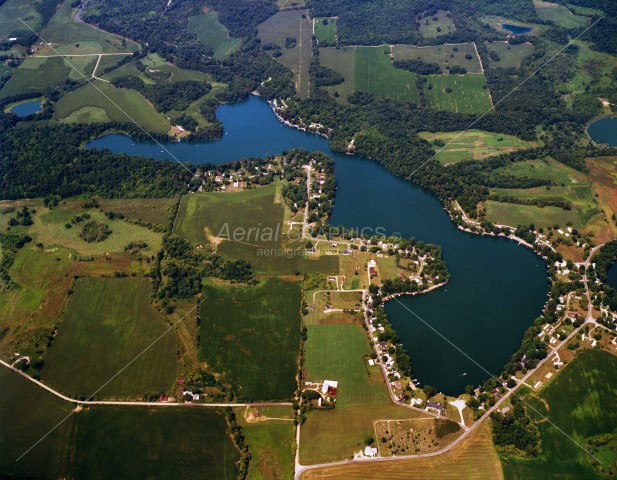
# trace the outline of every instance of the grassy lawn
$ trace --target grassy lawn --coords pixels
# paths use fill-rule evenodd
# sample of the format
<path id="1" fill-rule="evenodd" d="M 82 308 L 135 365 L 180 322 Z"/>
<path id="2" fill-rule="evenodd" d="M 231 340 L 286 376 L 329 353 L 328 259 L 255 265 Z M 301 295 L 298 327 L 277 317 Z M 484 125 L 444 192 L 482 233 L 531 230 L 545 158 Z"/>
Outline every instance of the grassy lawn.
<path id="1" fill-rule="evenodd" d="M 219 372 L 248 400 L 278 400 L 292 398 L 296 385 L 296 375 L 300 328 L 300 309 L 301 295 L 300 284 L 272 278 L 254 287 L 227 287 L 208 284 L 204 287 L 205 300 L 200 309 L 200 355 L 214 371 Z"/>
<path id="2" fill-rule="evenodd" d="M 314 18 L 314 34 L 318 41 L 318 42 L 332 44 L 336 43 L 336 32 L 337 34 L 336 18 Z"/>
<path id="3" fill-rule="evenodd" d="M 238 475 L 234 464 L 239 456 L 227 433 L 226 422 L 222 411 L 214 409 L 184 409 L 172 408 L 156 409 L 137 407 L 90 407 L 71 416 L 20 461 L 14 461 L 67 416 L 74 406 L 60 400 L 9 370 L 2 368 L 0 372 L 0 389 L 11 394 L 0 396 L 0 421 L 3 426 L 3 433 L 0 437 L 0 471 L 9 478 L 171 478 L 204 476 L 208 478 L 235 479 Z"/>
<path id="4" fill-rule="evenodd" d="M 492 104 L 488 89 L 484 75 L 478 74 L 467 74 L 465 75 L 430 75 L 426 76 L 427 80 L 423 87 L 426 100 L 428 106 L 440 110 L 445 110 L 454 112 L 474 114 L 483 114 L 491 109 Z"/>
<path id="5" fill-rule="evenodd" d="M 338 48 L 332 47 L 324 47 L 320 48 L 320 54 L 319 58 L 321 64 L 338 72 L 344 77 L 344 83 L 337 85 L 324 88 L 331 94 L 338 93 L 337 100 L 342 103 L 347 103 L 347 96 L 355 92 L 356 47 L 344 47 Z"/>
<path id="6" fill-rule="evenodd" d="M 223 58 L 227 57 L 238 50 L 243 40 L 230 37 L 227 28 L 219 22 L 217 13 L 208 13 L 188 18 L 188 22 L 187 31 L 196 35 L 201 43 L 211 48 L 214 52 L 214 58 Z"/>
<path id="7" fill-rule="evenodd" d="M 93 393 L 131 361 L 163 333 L 167 327 L 165 319 L 149 305 L 150 285 L 148 280 L 140 278 L 81 278 L 75 284 L 74 291 L 69 299 L 56 336 L 47 355 L 41 375 L 43 381 L 67 394 L 78 396 L 87 396 Z M 98 398 L 140 397 L 144 392 L 155 393 L 167 390 L 173 385 L 176 374 L 176 336 L 172 333 L 165 336 L 124 371 L 98 394 Z"/>
<path id="8" fill-rule="evenodd" d="M 44 354 L 47 349 L 47 342 L 61 313 L 67 299 L 74 278 L 66 275 L 70 263 L 68 250 L 56 248 L 52 251 L 43 251 L 29 244 L 19 251 L 8 273 L 20 287 L 12 290 L 0 292 L 0 322 L 2 334 L 0 340 L 0 348 L 4 358 L 11 358 L 15 352 L 29 356 L 34 361 Z"/>
<path id="9" fill-rule="evenodd" d="M 595 447 L 587 442 L 592 438 L 602 434 L 617 434 L 617 411 L 614 407 L 617 390 L 617 357 L 607 352 L 589 349 L 580 353 L 561 374 L 540 391 L 539 398 L 535 395 L 526 397 L 533 407 L 552 422 L 543 421 L 541 416 L 530 409 L 530 414 L 537 420 L 542 436 L 542 455 L 536 459 L 523 459 L 504 454 L 501 458 L 506 479 L 523 479 L 527 480 L 553 478 L 568 479 L 604 478 L 593 470 L 595 460 L 579 446 L 591 451 L 596 458 L 600 460 L 605 468 L 610 468 L 614 471 L 617 459 L 614 439 L 605 446 Z M 561 432 L 551 423 L 560 428 L 565 434 Z"/>
<path id="10" fill-rule="evenodd" d="M 557 3 L 553 3 L 539 0 L 534 0 L 534 4 L 537 16 L 542 20 L 550 22 L 560 27 L 568 29 L 584 28 L 589 25 L 590 19 L 587 17 L 575 15 L 565 6 Z"/>
<path id="11" fill-rule="evenodd" d="M 312 55 L 311 39 L 312 35 L 312 23 L 310 19 L 308 10 L 284 10 L 278 12 L 258 26 L 258 36 L 263 44 L 272 43 L 280 46 L 282 55 L 275 59 L 293 71 L 295 80 L 296 90 L 302 98 L 308 97 L 309 83 L 309 71 Z M 295 39 L 295 47 L 286 49 L 285 43 L 287 38 Z"/>
<path id="12" fill-rule="evenodd" d="M 418 102 L 418 95 L 416 85 L 416 74 L 404 70 L 395 68 L 390 57 L 390 48 L 386 45 L 376 47 L 356 47 L 355 80 L 355 90 L 372 93 L 379 96 L 393 97 L 412 102 Z"/>
<path id="13" fill-rule="evenodd" d="M 363 480 L 367 479 L 380 480 L 405 480 L 411 477 L 426 480 L 458 480 L 462 478 L 473 480 L 499 480 L 504 478 L 499 460 L 492 445 L 490 429 L 485 423 L 461 443 L 445 454 L 432 457 L 422 458 L 402 459 L 398 461 L 380 462 L 367 462 L 322 468 L 308 471 L 300 479 L 305 480 L 330 479 Z M 323 425 L 323 429 L 331 433 L 327 425 Z"/>
<path id="14" fill-rule="evenodd" d="M 438 63 L 444 73 L 446 73 L 449 66 L 457 66 L 466 68 L 468 73 L 482 73 L 480 60 L 472 43 L 452 44 L 421 47 L 410 45 L 396 45 L 392 46 L 393 61 L 404 60 L 420 60 L 426 63 Z"/>
<path id="15" fill-rule="evenodd" d="M 424 15 L 419 21 L 419 31 L 422 36 L 428 38 L 434 38 L 443 35 L 452 33 L 456 31 L 455 25 L 448 11 L 439 10 L 433 15 Z"/>
<path id="16" fill-rule="evenodd" d="M 102 255 L 108 253 L 123 253 L 125 248 L 130 242 L 141 240 L 149 244 L 144 253 L 155 254 L 162 246 L 162 235 L 142 226 L 129 223 L 123 220 L 110 220 L 101 212 L 97 210 L 84 210 L 80 208 L 80 200 L 72 202 L 68 202 L 57 207 L 50 211 L 42 207 L 38 209 L 34 219 L 34 223 L 28 232 L 39 242 L 48 245 L 68 247 L 84 255 Z M 73 224 L 71 228 L 66 228 L 66 223 L 71 224 L 71 220 L 77 215 L 82 215 L 87 212 L 91 217 L 88 221 L 93 220 L 108 225 L 112 232 L 104 241 L 88 243 L 79 236 L 85 221 Z"/>
<path id="17" fill-rule="evenodd" d="M 469 130 L 464 132 L 419 132 L 420 137 L 432 143 L 439 139 L 445 143 L 444 147 L 433 146 L 437 153 L 435 158 L 444 164 L 454 163 L 458 161 L 471 159 L 480 160 L 492 156 L 532 147 L 530 143 L 519 139 L 513 136 L 498 134 L 476 130 Z"/>
<path id="18" fill-rule="evenodd" d="M 113 87 L 111 84 L 101 81 L 90 83 L 62 97 L 54 106 L 54 119 L 70 123 L 79 119 L 83 120 L 89 118 L 84 115 L 80 116 L 84 108 L 95 108 L 104 111 L 106 118 L 110 121 L 136 123 L 153 132 L 165 134 L 169 132 L 171 126 L 168 120 L 161 114 L 157 112 L 152 104 L 137 91 Z M 101 121 L 100 117 L 90 119 L 90 123 Z"/>
<path id="19" fill-rule="evenodd" d="M 249 469 L 248 480 L 292 479 L 294 471 L 295 434 L 294 423 L 289 419 L 293 418 L 291 409 L 286 407 L 259 409 L 260 417 L 266 416 L 270 418 L 288 418 L 284 420 L 265 420 L 250 423 L 243 418 L 246 408 L 235 408 L 237 420 L 242 427 L 244 435 L 251 451 L 251 460 Z"/>
<path id="20" fill-rule="evenodd" d="M 339 382 L 339 390 L 337 398 L 337 408 L 355 405 L 382 404 L 387 404 L 389 400 L 388 393 L 383 381 L 377 382 L 372 381 L 364 357 L 368 357 L 371 353 L 366 334 L 359 325 L 329 325 L 309 326 L 306 347 L 305 364 L 307 380 L 312 381 L 334 380 Z"/>
<path id="21" fill-rule="evenodd" d="M 535 51 L 533 44 L 529 43 L 524 43 L 516 45 L 511 45 L 505 41 L 493 41 L 495 42 L 485 44 L 488 50 L 496 53 L 499 57 L 499 61 L 494 61 L 491 59 L 489 64 L 491 68 L 519 68 L 523 60 Z"/>

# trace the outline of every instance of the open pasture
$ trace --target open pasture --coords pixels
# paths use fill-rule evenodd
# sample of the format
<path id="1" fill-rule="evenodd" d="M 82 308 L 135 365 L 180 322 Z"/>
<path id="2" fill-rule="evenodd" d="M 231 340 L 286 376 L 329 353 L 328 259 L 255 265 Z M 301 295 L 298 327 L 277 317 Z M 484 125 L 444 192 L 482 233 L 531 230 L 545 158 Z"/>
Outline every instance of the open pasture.
<path id="1" fill-rule="evenodd" d="M 319 43 L 323 43 L 332 44 L 336 43 L 336 32 L 337 34 L 336 18 L 314 18 L 313 21 L 314 34 L 317 39 Z"/>
<path id="2" fill-rule="evenodd" d="M 344 77 L 344 82 L 338 85 L 324 87 L 331 95 L 338 93 L 337 100 L 342 103 L 347 103 L 347 97 L 351 94 L 355 92 L 356 46 L 346 46 L 341 48 L 329 47 L 323 47 L 319 49 L 320 53 L 319 58 L 322 65 L 338 72 Z"/>
<path id="3" fill-rule="evenodd" d="M 519 68 L 524 59 L 534 53 L 535 49 L 532 43 L 523 43 L 515 45 L 511 45 L 506 41 L 493 41 L 495 42 L 485 44 L 489 52 L 493 52 L 499 60 L 497 61 L 492 58 L 490 60 L 489 66 L 492 68 Z"/>
<path id="4" fill-rule="evenodd" d="M 555 184 L 563 186 L 585 183 L 589 182 L 587 175 L 550 158 L 546 158 L 512 163 L 504 167 L 499 168 L 495 170 L 496 173 L 501 174 L 541 179 L 547 179 L 553 181 Z"/>
<path id="5" fill-rule="evenodd" d="M 250 287 L 218 286 L 209 283 L 204 286 L 205 301 L 200 308 L 200 354 L 212 370 L 222 374 L 224 381 L 228 381 L 243 398 L 254 400 L 281 400 L 291 398 L 296 387 L 296 370 L 300 336 L 300 309 L 301 293 L 299 284 L 271 277 L 259 285 Z"/>
<path id="6" fill-rule="evenodd" d="M 573 14 L 566 6 L 558 3 L 553 3 L 540 0 L 534 0 L 534 6 L 538 17 L 542 20 L 550 22 L 560 27 L 568 29 L 584 28 L 588 26 L 591 18 Z"/>
<path id="7" fill-rule="evenodd" d="M 214 58 L 224 58 L 236 52 L 240 47 L 242 40 L 230 37 L 227 28 L 218 21 L 218 14 L 213 12 L 191 17 L 189 17 L 186 31 L 196 35 L 202 44 L 211 48 L 214 52 Z"/>
<path id="8" fill-rule="evenodd" d="M 426 63 L 438 63 L 444 73 L 447 73 L 449 67 L 457 66 L 466 69 L 468 73 L 482 73 L 482 67 L 477 53 L 473 43 L 462 43 L 460 44 L 450 44 L 431 46 L 418 47 L 413 45 L 393 45 L 391 49 L 392 58 L 394 61 L 409 60 L 420 60 Z"/>
<path id="9" fill-rule="evenodd" d="M 617 212 L 617 196 L 615 193 L 617 186 L 617 158 L 613 157 L 597 157 L 587 159 L 586 164 L 590 171 L 590 178 L 594 185 L 594 189 L 598 194 L 597 200 L 600 207 L 606 216 L 607 219 L 611 219 L 613 213 Z M 614 221 L 608 221 L 612 235 L 617 236 L 617 226 Z"/>
<path id="10" fill-rule="evenodd" d="M 419 31 L 422 36 L 428 38 L 435 38 L 442 35 L 454 33 L 456 30 L 455 24 L 451 16 L 450 12 L 443 10 L 438 10 L 435 14 L 430 15 L 426 13 L 419 16 L 417 20 L 419 23 Z"/>
<path id="11" fill-rule="evenodd" d="M 291 70 L 294 75 L 296 90 L 302 98 L 307 98 L 309 93 L 309 71 L 312 55 L 312 49 L 311 42 L 313 27 L 310 19 L 308 10 L 282 10 L 277 13 L 258 26 L 258 36 L 263 44 L 275 44 L 279 46 L 282 55 L 275 59 Z"/>
<path id="12" fill-rule="evenodd" d="M 479 115 L 486 113 L 492 108 L 492 103 L 484 75 L 478 74 L 466 74 L 464 75 L 430 75 L 426 76 L 427 81 L 423 85 L 427 106 L 440 110 Z"/>
<path id="13" fill-rule="evenodd" d="M 65 64 L 64 60 L 60 57 L 50 58 L 45 58 L 27 57 L 20 65 L 17 69 L 13 70 L 12 76 L 4 85 L 0 91 L 0 97 L 8 97 L 24 93 L 39 92 L 46 89 L 63 83 L 69 76 L 71 72 L 71 68 Z"/>
<path id="14" fill-rule="evenodd" d="M 41 376 L 46 383 L 66 394 L 78 397 L 87 397 L 108 381 L 163 333 L 167 328 L 165 318 L 150 306 L 150 282 L 145 278 L 80 278 L 76 282 L 59 325 L 58 332 L 46 357 Z M 95 395 L 99 398 L 141 398 L 142 394 L 168 391 L 173 386 L 176 376 L 176 338 L 172 331 L 156 343 L 101 391 Z"/>

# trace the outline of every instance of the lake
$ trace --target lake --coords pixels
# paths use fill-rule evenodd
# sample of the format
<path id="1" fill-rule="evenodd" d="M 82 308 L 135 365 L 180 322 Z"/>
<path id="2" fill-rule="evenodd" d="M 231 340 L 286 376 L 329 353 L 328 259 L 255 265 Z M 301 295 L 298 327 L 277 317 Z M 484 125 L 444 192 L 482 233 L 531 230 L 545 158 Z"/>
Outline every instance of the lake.
<path id="1" fill-rule="evenodd" d="M 587 129 L 587 132 L 593 141 L 600 144 L 605 144 L 611 146 L 617 146 L 617 117 L 604 117 L 590 124 Z"/>
<path id="2" fill-rule="evenodd" d="M 376 162 L 359 157 L 331 152 L 326 138 L 282 125 L 264 100 L 251 95 L 247 100 L 222 106 L 217 111 L 218 118 L 223 122 L 225 133 L 220 141 L 205 143 L 166 142 L 164 148 L 154 143 L 138 142 L 120 134 L 110 134 L 89 142 L 86 148 L 106 148 L 114 152 L 140 155 L 160 159 L 220 163 L 250 156 L 259 157 L 295 148 L 322 151 L 335 159 L 337 194 L 331 224 L 352 227 L 382 227 L 390 234 L 398 233 L 441 246 L 452 277 L 447 286 L 425 295 L 407 296 L 387 303 L 386 310 L 393 325 L 410 353 L 415 377 L 423 384 L 430 384 L 447 394 L 460 394 L 467 384 L 477 385 L 493 374 L 499 374 L 511 355 L 520 345 L 524 332 L 541 312 L 548 290 L 546 263 L 532 252 L 510 240 L 469 234 L 456 228 L 435 196 L 418 186 L 393 176 Z"/>
<path id="3" fill-rule="evenodd" d="M 500 25 L 502 26 L 501 27 L 506 30 L 510 32 L 514 36 L 523 35 L 529 33 L 533 30 L 533 28 L 524 26 L 517 25 L 505 23 Z"/>
<path id="4" fill-rule="evenodd" d="M 20 117 L 25 117 L 33 114 L 38 112 L 42 109 L 42 105 L 41 101 L 29 101 L 24 103 L 21 103 L 11 108 L 11 112 Z"/>

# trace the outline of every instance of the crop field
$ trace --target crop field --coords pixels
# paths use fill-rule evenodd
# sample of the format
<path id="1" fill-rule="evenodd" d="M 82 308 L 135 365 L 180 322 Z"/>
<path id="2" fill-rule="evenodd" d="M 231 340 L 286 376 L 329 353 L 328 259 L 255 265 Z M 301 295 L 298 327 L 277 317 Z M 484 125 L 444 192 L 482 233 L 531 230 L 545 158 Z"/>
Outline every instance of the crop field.
<path id="1" fill-rule="evenodd" d="M 340 73 L 344 78 L 344 82 L 338 85 L 324 87 L 333 96 L 336 91 L 338 94 L 337 100 L 343 103 L 347 103 L 347 96 L 355 92 L 356 47 L 350 46 L 337 48 L 333 47 L 324 47 L 320 48 L 320 53 L 319 57 L 321 65 L 332 69 Z"/>
<path id="2" fill-rule="evenodd" d="M 372 93 L 378 96 L 392 97 L 411 102 L 418 102 L 418 95 L 416 85 L 416 74 L 404 70 L 395 68 L 390 57 L 390 48 L 386 45 L 376 47 L 356 47 L 355 84 L 355 90 Z"/>
<path id="3" fill-rule="evenodd" d="M 369 356 L 371 352 L 366 334 L 358 324 L 342 325 L 330 325 L 308 326 L 308 339 L 305 344 L 306 349 L 305 362 L 307 381 L 319 382 L 326 379 L 339 381 L 339 392 L 337 396 L 337 408 L 355 405 L 382 404 L 388 404 L 388 393 L 383 381 L 375 382 L 369 375 L 368 367 L 365 358 Z"/>
<path id="4" fill-rule="evenodd" d="M 227 287 L 208 284 L 204 287 L 205 300 L 200 309 L 200 355 L 213 370 L 222 374 L 244 398 L 255 400 L 278 400 L 291 398 L 297 385 L 295 380 L 300 336 L 300 311 L 301 293 L 300 284 L 271 277 L 255 287 Z"/>
<path id="5" fill-rule="evenodd" d="M 336 18 L 315 18 L 313 20 L 314 34 L 318 41 L 318 42 L 332 44 L 336 43 L 336 37 L 337 31 Z"/>
<path id="6" fill-rule="evenodd" d="M 3 367 L 0 371 L 0 389 L 11 394 L 0 396 L 0 421 L 3 426 L 3 434 L 0 438 L 0 470 L 5 475 L 27 478 L 174 478 L 181 476 L 232 479 L 238 478 L 235 463 L 240 456 L 227 433 L 227 427 L 223 412 L 215 409 L 199 409 L 124 407 L 89 407 L 71 416 L 40 443 L 19 462 L 14 461 L 67 416 L 74 406 L 53 396 L 37 386 Z"/>
<path id="7" fill-rule="evenodd" d="M 406 60 L 420 60 L 426 63 L 438 63 L 444 73 L 446 73 L 449 66 L 457 66 L 466 68 L 468 73 L 482 73 L 482 69 L 480 60 L 472 43 L 453 44 L 420 47 L 409 45 L 393 45 L 391 50 L 393 61 Z"/>
<path id="8" fill-rule="evenodd" d="M 202 44 L 211 48 L 214 52 L 214 58 L 225 58 L 237 51 L 241 43 L 241 39 L 231 38 L 226 27 L 219 22 L 217 13 L 207 13 L 189 18 L 188 21 L 187 31 L 196 35 Z"/>
<path id="9" fill-rule="evenodd" d="M 614 193 L 617 185 L 617 159 L 614 157 L 596 157 L 587 159 L 586 164 L 590 171 L 590 178 L 594 184 L 594 188 L 598 195 L 597 200 L 600 207 L 603 211 L 609 220 L 614 212 L 617 212 L 617 197 Z M 617 227 L 614 222 L 609 221 L 610 229 L 613 235 L 617 235 Z"/>
<path id="10" fill-rule="evenodd" d="M 455 25 L 448 11 L 439 10 L 433 15 L 424 15 L 419 21 L 419 31 L 422 36 L 428 38 L 434 38 L 446 34 L 450 34 L 456 31 Z"/>
<path id="11" fill-rule="evenodd" d="M 572 220 L 576 227 L 582 228 L 596 215 L 600 212 L 592 187 L 588 182 L 584 184 L 576 184 L 568 186 L 552 186 L 548 191 L 546 187 L 541 187 L 529 189 L 491 189 L 491 193 L 513 196 L 522 199 L 541 199 L 559 201 L 569 201 L 572 205 L 572 210 L 568 211 L 561 210 L 563 217 L 570 217 L 570 214 L 574 214 L 575 220 Z M 564 220 L 557 220 L 552 223 L 564 223 Z M 543 225 L 538 220 L 537 224 Z"/>
<path id="12" fill-rule="evenodd" d="M 542 454 L 536 459 L 521 459 L 511 455 L 503 455 L 502 460 L 505 478 L 509 480 L 528 480 L 554 478 L 572 479 L 593 478 L 602 478 L 593 468 L 595 461 L 583 448 L 589 451 L 602 463 L 604 468 L 614 470 L 617 462 L 617 456 L 614 439 L 602 446 L 589 445 L 589 440 L 604 434 L 614 434 L 617 429 L 617 410 L 613 407 L 617 393 L 617 357 L 607 352 L 596 350 L 587 350 L 580 353 L 558 377 L 540 391 L 539 396 L 528 396 L 527 400 L 539 414 L 530 409 L 530 413 L 538 423 L 542 438 Z M 540 414 L 548 417 L 551 423 L 543 420 Z M 558 426 L 565 434 L 561 432 L 551 424 Z"/>
<path id="13" fill-rule="evenodd" d="M 476 130 L 469 130 L 464 132 L 439 132 L 435 133 L 427 132 L 420 132 L 418 136 L 432 143 L 439 139 L 445 143 L 444 147 L 433 146 L 436 152 L 435 158 L 444 164 L 450 164 L 458 161 L 471 159 L 480 160 L 488 157 L 531 147 L 530 143 L 519 139 L 513 136 L 498 134 Z"/>
<path id="14" fill-rule="evenodd" d="M 402 480 L 409 479 L 412 473 L 414 478 L 425 480 L 457 480 L 461 478 L 473 480 L 498 480 L 503 479 L 502 469 L 497 455 L 492 445 L 490 427 L 485 423 L 461 443 L 445 454 L 433 457 L 422 458 L 402 459 L 398 461 L 358 463 L 341 466 L 327 467 L 308 471 L 301 476 L 301 480 L 324 480 L 329 479 L 364 480 L 368 478 L 376 480 Z M 327 425 L 323 425 L 324 430 L 328 430 Z"/>
<path id="15" fill-rule="evenodd" d="M 111 121 L 136 123 L 151 131 L 164 134 L 169 132 L 171 126 L 168 120 L 161 114 L 157 112 L 152 104 L 138 92 L 130 89 L 116 88 L 107 82 L 98 81 L 94 83 L 90 83 L 62 97 L 54 106 L 54 119 L 68 123 L 88 120 L 92 122 Z M 93 109 L 105 115 L 90 119 L 86 113 Z"/>
<path id="16" fill-rule="evenodd" d="M 39 58 L 27 57 L 17 69 L 13 71 L 13 75 L 0 90 L 0 97 L 6 97 L 31 92 L 38 92 L 62 83 L 68 78 L 71 70 L 65 63 L 63 59 L 58 57 L 54 58 Z"/>
<path id="17" fill-rule="evenodd" d="M 271 185 L 266 187 L 238 192 L 223 192 L 187 195 L 182 199 L 173 229 L 174 233 L 196 244 L 210 242 L 215 245 L 219 253 L 229 258 L 236 258 L 248 260 L 256 272 L 263 274 L 292 274 L 297 271 L 306 272 L 316 271 L 326 273 L 338 273 L 338 256 L 321 256 L 315 259 L 306 257 L 302 249 L 296 250 L 301 244 L 288 243 L 287 226 L 283 223 L 284 213 L 284 205 L 278 200 L 277 185 Z M 246 233 L 234 238 L 234 232 L 242 233 L 240 229 Z M 247 233 L 250 228 L 252 233 Z"/>
<path id="18" fill-rule="evenodd" d="M 65 246 L 85 255 L 102 255 L 106 253 L 123 253 L 126 246 L 132 241 L 144 241 L 148 244 L 147 253 L 153 254 L 160 250 L 162 243 L 162 235 L 142 226 L 132 224 L 122 220 L 110 220 L 101 212 L 93 209 L 89 210 L 83 210 L 79 208 L 79 204 L 67 203 L 50 210 L 40 207 L 37 211 L 34 222 L 29 232 L 36 240 L 50 246 Z M 73 224 L 70 221 L 77 215 L 82 215 L 87 212 L 91 217 L 90 219 L 108 225 L 112 232 L 104 241 L 88 243 L 79 236 L 85 221 Z M 66 228 L 67 224 L 71 224 L 71 228 Z"/>
<path id="19" fill-rule="evenodd" d="M 69 299 L 56 336 L 48 352 L 41 375 L 45 382 L 66 394 L 78 396 L 87 396 L 93 393 L 146 348 L 166 330 L 167 325 L 162 315 L 155 311 L 149 303 L 150 285 L 146 278 L 80 278 L 75 284 L 73 292 Z M 156 393 L 168 390 L 174 384 L 176 373 L 176 338 L 172 333 L 164 337 L 100 392 L 97 398 L 140 397 L 144 393 Z"/>
<path id="20" fill-rule="evenodd" d="M 466 113 L 479 115 L 489 111 L 492 107 L 492 103 L 484 75 L 478 74 L 467 74 L 465 75 L 430 75 L 426 76 L 427 80 L 423 87 L 426 100 L 428 106 L 440 110 L 444 110 L 461 113 Z"/>
<path id="21" fill-rule="evenodd" d="M 49 251 L 41 250 L 31 245 L 27 245 L 19 251 L 9 271 L 12 278 L 21 287 L 0 293 L 0 322 L 2 335 L 0 335 L 0 351 L 9 358 L 16 352 L 29 356 L 35 361 L 46 351 L 48 338 L 51 334 L 68 296 L 68 292 L 74 279 L 66 274 L 70 262 L 68 250 L 56 249 Z"/>
<path id="22" fill-rule="evenodd" d="M 507 42 L 496 41 L 494 42 L 485 44 L 489 52 L 494 52 L 499 56 L 499 61 L 490 60 L 490 68 L 519 68 L 523 60 L 530 55 L 534 53 L 535 49 L 532 43 L 523 43 L 515 45 L 511 45 Z"/>
<path id="23" fill-rule="evenodd" d="M 277 13 L 258 26 L 258 36 L 263 44 L 275 44 L 280 47 L 282 55 L 275 59 L 292 70 L 295 80 L 296 90 L 302 98 L 307 98 L 309 93 L 309 71 L 312 55 L 312 23 L 309 17 L 308 10 L 284 10 Z M 296 45 L 291 48 L 286 47 L 286 39 L 293 39 Z"/>
<path id="24" fill-rule="evenodd" d="M 248 480 L 289 479 L 293 477 L 294 471 L 295 431 L 293 420 L 293 411 L 288 407 L 270 407 L 257 409 L 251 408 L 249 412 L 259 411 L 259 417 L 249 422 L 244 415 L 248 409 L 240 408 L 235 409 L 236 417 L 243 430 L 244 435 L 251 451 L 251 460 L 249 469 Z"/>
<path id="25" fill-rule="evenodd" d="M 301 464 L 313 464 L 347 459 L 351 459 L 354 453 L 364 448 L 364 437 L 375 435 L 375 422 L 382 420 L 395 420 L 427 418 L 425 414 L 388 403 L 360 405 L 344 407 L 340 406 L 338 401 L 335 410 L 325 411 L 314 410 L 307 413 L 307 421 L 301 426 L 300 460 Z M 381 387 L 387 395 L 386 388 L 382 383 Z M 345 475 L 337 478 L 347 478 Z M 409 470 L 406 477 L 409 478 Z"/>
<path id="26" fill-rule="evenodd" d="M 575 15 L 565 6 L 557 3 L 553 3 L 539 0 L 534 0 L 534 6 L 538 17 L 542 20 L 550 22 L 560 27 L 568 29 L 583 28 L 589 25 L 590 19 L 587 17 Z"/>

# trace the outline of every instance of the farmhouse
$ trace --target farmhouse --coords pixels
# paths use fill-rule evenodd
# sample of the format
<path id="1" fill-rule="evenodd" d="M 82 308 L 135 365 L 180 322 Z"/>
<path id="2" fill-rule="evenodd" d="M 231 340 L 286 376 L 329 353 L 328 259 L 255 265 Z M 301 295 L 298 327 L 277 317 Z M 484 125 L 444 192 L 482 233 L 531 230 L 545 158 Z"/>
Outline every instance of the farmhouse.
<path id="1" fill-rule="evenodd" d="M 368 446 L 364 448 L 364 455 L 368 457 L 376 457 L 378 453 L 378 452 L 377 448 Z"/>
<path id="2" fill-rule="evenodd" d="M 325 380 L 322 387 L 322 394 L 326 395 L 330 397 L 336 396 L 337 391 L 338 387 L 338 382 L 336 381 L 329 380 Z"/>

